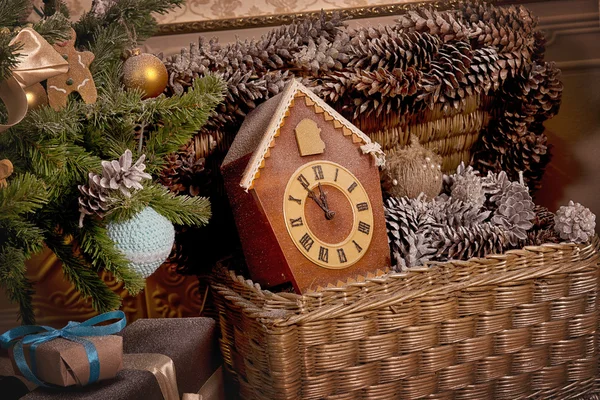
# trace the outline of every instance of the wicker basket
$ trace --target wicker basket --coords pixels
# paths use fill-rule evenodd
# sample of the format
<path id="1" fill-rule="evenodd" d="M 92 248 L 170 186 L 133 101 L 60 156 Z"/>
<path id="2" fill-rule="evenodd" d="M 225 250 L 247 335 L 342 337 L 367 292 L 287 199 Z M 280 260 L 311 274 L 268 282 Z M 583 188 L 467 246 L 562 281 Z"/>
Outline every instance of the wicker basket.
<path id="1" fill-rule="evenodd" d="M 380 144 L 387 155 L 392 154 L 403 148 L 409 143 L 411 135 L 415 135 L 423 146 L 442 156 L 442 170 L 446 173 L 453 173 L 461 162 L 470 163 L 473 147 L 480 137 L 482 130 L 486 128 L 493 117 L 493 112 L 497 113 L 502 111 L 489 95 L 473 95 L 467 97 L 457 108 L 449 107 L 445 104 L 436 104 L 433 109 L 411 114 L 389 114 L 383 117 L 378 117 L 371 115 L 359 118 L 353 121 L 356 125 L 372 139 Z"/>
<path id="2" fill-rule="evenodd" d="M 430 268 L 398 273 L 312 294 L 271 293 L 221 267 L 217 269 L 213 284 L 221 328 L 221 346 L 228 372 L 240 397 L 246 399 L 363 399 L 379 400 L 400 399 L 570 399 L 585 395 L 595 398 L 600 386 L 596 381 L 598 365 L 598 333 L 600 271 L 599 240 L 586 245 L 554 244 L 526 248 L 463 262 L 440 263 Z"/>

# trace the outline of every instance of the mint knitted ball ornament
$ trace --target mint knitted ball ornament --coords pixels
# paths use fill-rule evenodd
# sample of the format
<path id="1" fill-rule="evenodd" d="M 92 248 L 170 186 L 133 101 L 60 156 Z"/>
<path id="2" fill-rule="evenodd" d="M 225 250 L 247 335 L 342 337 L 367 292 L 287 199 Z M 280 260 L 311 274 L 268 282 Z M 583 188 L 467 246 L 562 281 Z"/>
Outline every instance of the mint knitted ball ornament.
<path id="1" fill-rule="evenodd" d="M 175 231 L 173 225 L 170 221 L 150 207 L 147 207 L 127 221 L 116 223 L 108 223 L 107 228 L 108 236 L 113 240 L 117 249 L 121 251 L 130 262 L 130 268 L 146 279 L 166 260 L 170 253 L 174 242 Z"/>

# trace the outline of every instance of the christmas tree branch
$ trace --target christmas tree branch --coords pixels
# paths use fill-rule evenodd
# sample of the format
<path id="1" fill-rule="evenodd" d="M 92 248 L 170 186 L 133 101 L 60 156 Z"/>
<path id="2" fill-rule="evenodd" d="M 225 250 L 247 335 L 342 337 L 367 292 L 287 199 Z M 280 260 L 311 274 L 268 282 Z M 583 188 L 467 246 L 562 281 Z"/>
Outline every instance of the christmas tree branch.
<path id="1" fill-rule="evenodd" d="M 43 12 L 46 17 L 50 17 L 58 13 L 63 14 L 68 20 L 70 16 L 70 12 L 68 8 L 63 0 L 45 0 L 44 3 Z"/>
<path id="2" fill-rule="evenodd" d="M 38 227 L 33 223 L 22 218 L 13 218 L 0 220 L 0 229 L 2 233 L 0 236 L 2 242 L 6 243 L 19 249 L 28 257 L 42 250 L 44 241 L 44 231 Z"/>
<path id="3" fill-rule="evenodd" d="M 33 29 L 46 39 L 51 44 L 58 43 L 66 41 L 70 39 L 71 31 L 70 33 L 71 23 L 62 13 L 57 13 L 39 21 L 33 25 Z"/>
<path id="4" fill-rule="evenodd" d="M 117 309 L 121 306 L 121 300 L 120 296 L 110 290 L 100 278 L 97 271 L 89 267 L 82 258 L 73 251 L 72 245 L 65 243 L 64 237 L 54 234 L 49 236 L 46 241 L 47 246 L 55 253 L 57 257 L 62 263 L 63 271 L 65 276 L 74 286 L 77 291 L 85 298 L 91 300 L 92 307 L 99 312 L 105 312 Z"/>
<path id="5" fill-rule="evenodd" d="M 77 242 L 79 243 L 83 254 L 89 258 L 90 264 L 99 270 L 103 269 L 111 273 L 118 282 L 123 282 L 126 290 L 133 296 L 137 295 L 144 287 L 144 279 L 142 278 L 129 268 L 127 259 L 114 247 L 114 243 L 107 234 L 106 229 L 98 225 L 93 221 L 88 221 L 76 235 Z"/>
<path id="6" fill-rule="evenodd" d="M 110 215 L 111 220 L 120 222 L 130 219 L 144 208 L 149 206 L 175 224 L 184 225 L 191 225 L 202 226 L 208 223 L 211 215 L 210 207 L 210 203 L 208 199 L 201 197 L 178 196 L 170 192 L 162 186 L 146 182 L 146 186 L 141 190 L 136 192 L 129 198 L 123 198 L 113 209 Z"/>
<path id="7" fill-rule="evenodd" d="M 12 27 L 20 25 L 23 19 L 26 18 L 29 10 L 28 9 L 31 2 L 30 0 L 0 0 L 0 27 Z"/>
<path id="8" fill-rule="evenodd" d="M 0 286 L 4 289 L 7 296 L 10 301 L 19 304 L 19 317 L 23 324 L 33 324 L 35 320 L 32 303 L 32 298 L 33 290 L 31 282 L 26 278 L 26 257 L 22 250 L 12 247 L 4 247 L 0 253 Z"/>
<path id="9" fill-rule="evenodd" d="M 17 61 L 19 56 L 18 52 L 21 47 L 19 43 L 10 45 L 10 41 L 12 40 L 11 34 L 7 32 L 0 32 L 0 81 L 4 81 L 10 77 L 12 73 L 12 69 L 17 65 Z M 0 26 L 4 26 L 1 23 Z"/>
<path id="10" fill-rule="evenodd" d="M 19 174 L 10 180 L 10 184 L 0 190 L 0 220 L 9 218 L 13 218 L 20 215 L 33 212 L 44 206 L 48 199 L 47 193 L 44 185 L 42 181 L 38 179 L 30 173 Z"/>
<path id="11" fill-rule="evenodd" d="M 123 38 L 122 33 L 125 33 L 126 41 L 120 42 L 114 42 L 113 46 L 122 50 L 129 47 L 133 46 L 151 36 L 156 32 L 157 24 L 151 14 L 164 14 L 177 7 L 183 4 L 184 0 L 121 0 L 112 4 L 104 13 L 98 14 L 92 10 L 83 15 L 79 22 L 74 25 L 78 38 L 78 44 L 88 48 L 90 43 L 93 42 L 94 36 L 103 29 L 116 29 L 112 32 L 122 31 L 117 37 Z"/>
<path id="12" fill-rule="evenodd" d="M 146 163 L 149 173 L 156 173 L 163 165 L 165 156 L 178 150 L 189 141 L 196 131 L 205 124 L 215 108 L 223 99 L 225 88 L 223 81 L 215 75 L 208 75 L 196 80 L 190 90 L 181 96 L 165 97 L 160 97 L 148 103 L 146 107 L 147 112 L 152 116 L 150 120 L 156 120 L 164 122 L 158 129 L 150 134 L 145 144 L 145 153 L 149 155 Z"/>
<path id="13" fill-rule="evenodd" d="M 149 205 L 174 224 L 192 226 L 202 226 L 207 224 L 211 215 L 209 199 L 201 197 L 177 196 L 160 186 L 154 185 L 147 188 L 153 194 Z"/>

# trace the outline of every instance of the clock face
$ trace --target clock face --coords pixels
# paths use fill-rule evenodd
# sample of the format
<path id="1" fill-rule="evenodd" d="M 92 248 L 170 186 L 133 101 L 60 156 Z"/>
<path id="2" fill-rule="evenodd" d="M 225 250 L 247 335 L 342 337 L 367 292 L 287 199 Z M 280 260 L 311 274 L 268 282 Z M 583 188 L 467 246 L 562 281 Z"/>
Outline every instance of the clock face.
<path id="1" fill-rule="evenodd" d="M 369 248 L 373 234 L 373 213 L 367 193 L 356 177 L 347 169 L 336 163 L 328 161 L 315 161 L 303 165 L 294 172 L 288 182 L 284 195 L 284 218 L 289 235 L 299 251 L 313 263 L 325 268 L 336 269 L 346 268 L 358 262 Z"/>

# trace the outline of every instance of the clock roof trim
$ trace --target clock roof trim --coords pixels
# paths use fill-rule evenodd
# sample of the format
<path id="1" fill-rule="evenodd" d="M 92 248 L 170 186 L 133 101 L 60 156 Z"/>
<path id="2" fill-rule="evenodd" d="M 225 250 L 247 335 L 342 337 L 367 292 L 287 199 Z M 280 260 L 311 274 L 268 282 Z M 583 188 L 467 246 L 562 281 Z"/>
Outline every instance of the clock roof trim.
<path id="1" fill-rule="evenodd" d="M 353 124 L 346 119 L 309 89 L 293 78 L 286 86 L 280 95 L 279 102 L 262 137 L 260 142 L 254 151 L 244 171 L 240 185 L 246 192 L 253 187 L 254 180 L 258 178 L 260 174 L 260 170 L 264 165 L 265 158 L 268 157 L 269 149 L 274 146 L 274 141 L 284 123 L 286 115 L 298 93 L 301 93 L 307 97 L 317 106 L 336 120 L 344 127 L 348 129 L 354 135 L 364 144 L 361 147 L 363 153 L 370 154 L 374 157 L 376 165 L 381 166 L 385 164 L 385 157 L 380 145 L 373 141 Z"/>

